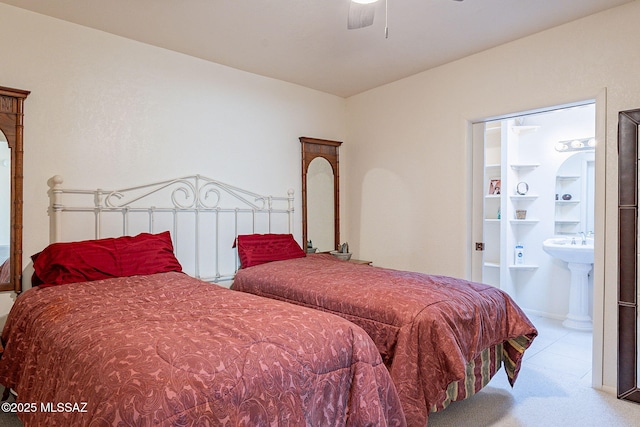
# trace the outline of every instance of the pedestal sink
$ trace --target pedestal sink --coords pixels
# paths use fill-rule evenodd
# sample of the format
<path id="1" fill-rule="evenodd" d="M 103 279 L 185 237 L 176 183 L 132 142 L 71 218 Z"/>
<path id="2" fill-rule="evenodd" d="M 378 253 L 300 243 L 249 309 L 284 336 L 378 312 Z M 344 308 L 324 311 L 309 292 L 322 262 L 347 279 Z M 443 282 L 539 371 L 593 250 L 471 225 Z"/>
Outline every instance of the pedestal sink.
<path id="1" fill-rule="evenodd" d="M 543 243 L 543 250 L 552 256 L 567 262 L 568 267 L 571 272 L 570 295 L 570 301 L 569 312 L 563 324 L 565 327 L 580 330 L 592 330 L 592 320 L 588 313 L 589 296 L 588 275 L 592 268 L 594 260 L 594 247 L 592 238 L 572 237 L 557 237 L 546 239 Z M 581 244 L 584 240 L 585 244 Z"/>

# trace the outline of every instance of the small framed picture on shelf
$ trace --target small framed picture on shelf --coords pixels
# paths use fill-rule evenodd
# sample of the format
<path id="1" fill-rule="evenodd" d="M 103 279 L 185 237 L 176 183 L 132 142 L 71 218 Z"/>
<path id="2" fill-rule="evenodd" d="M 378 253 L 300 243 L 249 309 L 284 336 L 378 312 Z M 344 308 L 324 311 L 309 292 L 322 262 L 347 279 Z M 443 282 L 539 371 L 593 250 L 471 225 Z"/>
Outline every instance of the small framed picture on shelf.
<path id="1" fill-rule="evenodd" d="M 491 179 L 489 185 L 488 195 L 500 195 L 501 193 L 501 179 Z"/>

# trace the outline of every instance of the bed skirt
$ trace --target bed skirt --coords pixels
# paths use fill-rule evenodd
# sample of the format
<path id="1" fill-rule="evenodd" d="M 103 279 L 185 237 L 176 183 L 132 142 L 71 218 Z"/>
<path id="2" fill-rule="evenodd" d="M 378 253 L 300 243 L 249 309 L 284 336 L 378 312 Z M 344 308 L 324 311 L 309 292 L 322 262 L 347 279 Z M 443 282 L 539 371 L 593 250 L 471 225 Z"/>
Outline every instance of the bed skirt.
<path id="1" fill-rule="evenodd" d="M 466 399 L 479 391 L 486 386 L 495 374 L 502 367 L 503 349 L 503 344 L 501 343 L 484 350 L 473 360 L 467 364 L 465 378 L 449 384 L 446 391 L 446 396 L 445 400 L 437 404 L 431 406 L 430 412 L 435 412 L 443 410 L 452 402 Z"/>

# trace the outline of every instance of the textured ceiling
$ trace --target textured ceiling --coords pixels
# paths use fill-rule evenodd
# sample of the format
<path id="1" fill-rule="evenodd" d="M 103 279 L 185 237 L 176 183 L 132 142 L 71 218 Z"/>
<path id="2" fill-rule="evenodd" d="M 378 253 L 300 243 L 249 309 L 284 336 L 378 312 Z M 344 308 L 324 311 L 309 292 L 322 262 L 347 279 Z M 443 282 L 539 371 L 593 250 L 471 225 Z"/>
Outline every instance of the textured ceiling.
<path id="1" fill-rule="evenodd" d="M 350 96 L 469 55 L 633 0 L 465 0 L 461 2 L 450 0 L 388 0 L 388 17 L 389 37 L 385 38 L 385 0 L 377 2 L 374 25 L 363 29 L 347 30 L 348 0 L 0 0 L 5 3 L 82 25 L 261 75 L 282 80 L 344 97 Z"/>

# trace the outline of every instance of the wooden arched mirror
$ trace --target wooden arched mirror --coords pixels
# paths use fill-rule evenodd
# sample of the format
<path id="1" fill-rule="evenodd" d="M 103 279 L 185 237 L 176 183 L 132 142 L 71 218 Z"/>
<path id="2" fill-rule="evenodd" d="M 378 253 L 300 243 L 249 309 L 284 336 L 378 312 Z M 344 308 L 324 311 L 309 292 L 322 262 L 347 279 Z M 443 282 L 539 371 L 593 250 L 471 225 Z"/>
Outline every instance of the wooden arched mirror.
<path id="1" fill-rule="evenodd" d="M 618 251 L 618 367 L 617 390 L 618 398 L 634 402 L 640 404 L 640 393 L 638 371 L 638 345 L 640 341 L 638 334 L 638 249 L 638 169 L 640 109 L 619 112 L 618 125 L 619 222 Z"/>
<path id="2" fill-rule="evenodd" d="M 23 113 L 24 101 L 30 92 L 0 86 L 0 195 L 0 259 L 0 291 L 21 291 L 22 260 L 23 192 Z"/>
<path id="3" fill-rule="evenodd" d="M 311 240 L 313 248 L 320 252 L 335 250 L 340 243 L 339 190 L 339 148 L 342 142 L 305 137 L 300 137 L 302 152 L 302 217 L 303 243 L 305 247 Z"/>

